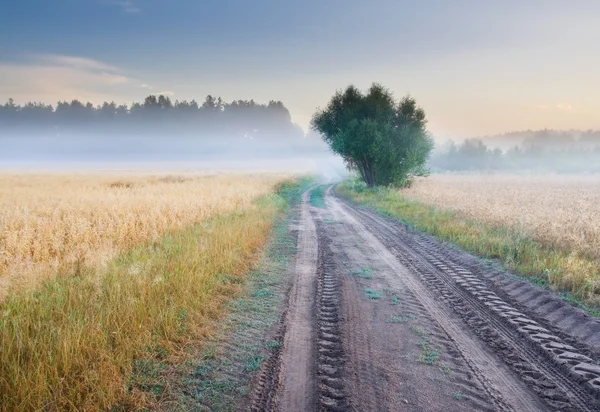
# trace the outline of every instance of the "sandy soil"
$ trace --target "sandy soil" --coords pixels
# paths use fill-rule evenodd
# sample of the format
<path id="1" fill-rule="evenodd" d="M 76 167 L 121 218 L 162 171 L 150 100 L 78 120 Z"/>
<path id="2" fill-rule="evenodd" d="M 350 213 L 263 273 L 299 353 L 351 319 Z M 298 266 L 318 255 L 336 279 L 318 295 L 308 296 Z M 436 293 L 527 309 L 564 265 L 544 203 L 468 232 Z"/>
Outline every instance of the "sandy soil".
<path id="1" fill-rule="evenodd" d="M 576 308 L 560 306 L 561 318 L 527 305 L 520 297 L 527 294 L 549 293 L 488 268 L 476 259 L 421 234 L 412 232 L 401 224 L 340 200 L 327 190 L 324 208 L 310 207 L 306 193 L 299 223 L 298 252 L 294 282 L 289 294 L 287 313 L 282 319 L 281 350 L 264 364 L 262 374 L 269 383 L 260 385 L 253 391 L 250 409 L 258 411 L 532 411 L 597 411 L 600 386 L 597 344 L 598 321 L 584 317 Z M 561 327 L 560 319 L 581 319 L 576 328 L 568 321 Z"/>

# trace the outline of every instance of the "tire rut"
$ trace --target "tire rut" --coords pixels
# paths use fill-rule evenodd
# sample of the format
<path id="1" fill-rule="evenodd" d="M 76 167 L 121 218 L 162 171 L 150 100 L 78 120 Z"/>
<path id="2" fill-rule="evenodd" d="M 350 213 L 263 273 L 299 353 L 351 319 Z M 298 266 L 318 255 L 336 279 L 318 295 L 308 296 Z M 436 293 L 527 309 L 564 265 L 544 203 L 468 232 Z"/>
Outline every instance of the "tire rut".
<path id="1" fill-rule="evenodd" d="M 350 213 L 367 227 L 374 229 L 373 234 L 391 251 L 394 256 L 420 278 L 423 283 L 434 288 L 453 308 L 456 313 L 467 323 L 475 334 L 501 355 L 505 362 L 509 366 L 553 408 L 558 410 L 597 411 L 598 407 L 594 397 L 598 396 L 600 384 L 600 367 L 592 363 L 591 359 L 577 352 L 575 348 L 562 342 L 560 338 L 550 334 L 548 330 L 518 311 L 501 299 L 470 271 L 446 260 L 433 250 L 432 244 L 418 240 L 418 235 L 412 236 L 405 231 L 399 231 L 394 224 L 370 212 L 345 204 Z"/>
<path id="2" fill-rule="evenodd" d="M 344 354 L 340 329 L 341 281 L 335 269 L 335 262 L 330 259 L 331 255 L 328 249 L 328 240 L 322 229 L 318 227 L 317 231 L 319 240 L 319 261 L 317 295 L 317 315 L 316 320 L 317 326 L 316 347 L 317 355 L 318 405 L 319 410 L 330 412 L 340 412 L 349 410 L 347 391 L 344 382 Z"/>

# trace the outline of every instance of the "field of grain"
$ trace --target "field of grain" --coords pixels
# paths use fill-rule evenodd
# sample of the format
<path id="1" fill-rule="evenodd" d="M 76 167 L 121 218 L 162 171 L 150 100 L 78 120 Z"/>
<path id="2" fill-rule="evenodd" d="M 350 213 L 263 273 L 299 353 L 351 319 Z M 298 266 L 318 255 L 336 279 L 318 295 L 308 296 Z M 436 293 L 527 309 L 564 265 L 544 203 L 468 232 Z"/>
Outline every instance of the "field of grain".
<path id="1" fill-rule="evenodd" d="M 164 391 L 147 385 L 148 365 L 182 361 L 201 345 L 227 310 L 226 303 L 239 292 L 268 238 L 273 221 L 286 210 L 287 200 L 278 193 L 296 187 L 292 182 L 282 186 L 284 177 L 269 175 L 168 176 L 164 175 L 0 175 L 0 276 L 2 295 L 0 303 L 0 411 L 32 410 L 108 410 L 112 408 L 134 410 L 150 407 Z"/>
<path id="2" fill-rule="evenodd" d="M 265 175 L 257 176 L 222 175 L 218 176 L 186 175 L 173 176 L 169 175 L 112 174 L 96 175 L 87 174 L 71 175 L 22 175 L 0 174 L 0 300 L 13 290 L 57 274 L 69 274 L 83 267 L 102 267 L 120 251 L 159 237 L 172 230 L 177 230 L 218 214 L 247 207 L 254 199 L 271 191 L 281 177 Z"/>
<path id="3" fill-rule="evenodd" d="M 403 197 L 443 209 L 449 209 L 457 212 L 464 217 L 496 226 L 509 226 L 545 244 L 557 246 L 565 250 L 578 252 L 600 260 L 600 176 L 568 176 L 550 175 L 546 176 L 482 175 L 435 175 L 417 180 L 411 188 L 402 191 Z"/>

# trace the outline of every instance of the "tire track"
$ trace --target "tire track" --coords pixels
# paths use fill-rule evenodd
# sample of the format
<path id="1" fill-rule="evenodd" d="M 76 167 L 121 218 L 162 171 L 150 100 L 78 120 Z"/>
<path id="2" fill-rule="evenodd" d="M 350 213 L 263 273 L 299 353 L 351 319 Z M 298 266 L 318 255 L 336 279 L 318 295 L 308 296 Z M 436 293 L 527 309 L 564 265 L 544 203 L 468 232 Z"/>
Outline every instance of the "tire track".
<path id="1" fill-rule="evenodd" d="M 346 206 L 355 216 L 367 226 L 374 228 L 374 235 L 379 238 L 398 259 L 420 277 L 424 283 L 434 287 L 454 308 L 478 336 L 495 350 L 500 353 L 510 367 L 521 375 L 528 384 L 554 408 L 562 410 L 598 411 L 594 398 L 600 367 L 591 363 L 591 359 L 575 352 L 574 348 L 561 342 L 559 338 L 548 333 L 546 329 L 513 308 L 488 289 L 483 282 L 469 271 L 447 261 L 434 251 L 432 245 L 425 242 L 420 242 L 418 237 L 397 230 L 384 219 L 369 212 Z M 586 387 L 579 386 L 578 381 L 584 381 Z"/>
<path id="2" fill-rule="evenodd" d="M 489 354 L 485 348 L 464 331 L 464 325 L 450 316 L 444 307 L 440 305 L 430 293 L 398 260 L 354 215 L 353 209 L 342 204 L 338 199 L 328 196 L 328 206 L 342 219 L 352 226 L 357 234 L 368 244 L 372 246 L 380 259 L 392 269 L 396 275 L 391 281 L 399 282 L 409 288 L 418 300 L 426 307 L 428 312 L 437 320 L 439 325 L 455 344 L 479 381 L 483 382 L 490 398 L 495 404 L 496 409 L 500 410 L 529 411 L 543 411 L 548 409 L 542 406 L 538 398 L 531 394 L 517 378 L 504 367 L 499 364 L 496 358 Z"/>
<path id="3" fill-rule="evenodd" d="M 310 214 L 308 201 L 310 194 L 310 190 L 303 194 L 300 222 L 299 221 L 298 253 L 296 263 L 294 283 L 290 292 L 287 315 L 285 321 L 286 332 L 284 337 L 280 363 L 279 390 L 275 403 L 278 410 L 286 412 L 302 412 L 310 410 L 314 410 L 316 389 L 314 383 L 315 370 L 314 335 L 314 297 L 316 293 L 316 278 L 318 259 L 318 244 L 315 224 Z"/>
<path id="4" fill-rule="evenodd" d="M 332 255 L 329 250 L 327 237 L 323 235 L 323 231 L 319 228 L 319 258 L 320 262 L 318 274 L 317 299 L 317 369 L 318 391 L 318 406 L 319 410 L 330 412 L 339 412 L 349 410 L 346 390 L 343 379 L 344 371 L 344 354 L 340 330 L 340 280 L 339 275 L 335 270 L 335 263 L 330 259 Z"/>

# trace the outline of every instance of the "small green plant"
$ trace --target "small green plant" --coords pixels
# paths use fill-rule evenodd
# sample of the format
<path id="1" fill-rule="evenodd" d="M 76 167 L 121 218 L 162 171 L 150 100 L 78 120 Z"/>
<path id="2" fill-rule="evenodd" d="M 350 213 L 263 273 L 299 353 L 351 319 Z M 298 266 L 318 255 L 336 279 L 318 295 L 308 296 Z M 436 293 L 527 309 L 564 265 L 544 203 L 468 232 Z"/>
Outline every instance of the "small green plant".
<path id="1" fill-rule="evenodd" d="M 405 317 L 411 320 L 416 320 L 417 318 L 417 316 L 412 312 L 406 312 L 405 315 Z"/>
<path id="2" fill-rule="evenodd" d="M 464 395 L 460 392 L 458 391 L 454 391 L 456 392 L 452 392 L 451 394 L 453 398 L 459 401 L 464 399 Z"/>
<path id="3" fill-rule="evenodd" d="M 281 342 L 277 341 L 268 341 L 265 345 L 268 350 L 271 351 L 281 347 Z"/>
<path id="4" fill-rule="evenodd" d="M 390 302 L 391 305 L 397 305 L 401 302 L 400 301 L 399 297 L 394 295 L 394 296 L 391 297 Z"/>
<path id="5" fill-rule="evenodd" d="M 373 275 L 371 269 L 367 267 L 360 269 L 351 271 L 349 274 L 353 276 L 357 276 L 361 278 L 368 279 L 372 279 Z"/>
<path id="6" fill-rule="evenodd" d="M 382 293 L 378 291 L 370 289 L 365 289 L 365 291 L 364 292 L 367 297 L 368 298 L 372 300 L 378 300 L 382 298 Z"/>
<path id="7" fill-rule="evenodd" d="M 436 363 L 438 361 L 440 354 L 438 350 L 436 349 L 432 349 L 428 348 L 422 352 L 420 356 L 420 362 L 428 365 L 432 365 Z"/>
<path id="8" fill-rule="evenodd" d="M 259 356 L 255 355 L 250 357 L 249 357 L 246 362 L 245 369 L 247 372 L 253 372 L 259 370 L 262 363 L 265 359 L 263 356 Z"/>
<path id="9" fill-rule="evenodd" d="M 440 365 L 439 363 L 440 370 L 447 374 L 449 374 L 451 373 L 451 369 L 447 364 L 443 363 L 441 363 Z"/>

